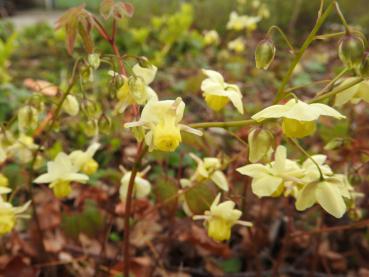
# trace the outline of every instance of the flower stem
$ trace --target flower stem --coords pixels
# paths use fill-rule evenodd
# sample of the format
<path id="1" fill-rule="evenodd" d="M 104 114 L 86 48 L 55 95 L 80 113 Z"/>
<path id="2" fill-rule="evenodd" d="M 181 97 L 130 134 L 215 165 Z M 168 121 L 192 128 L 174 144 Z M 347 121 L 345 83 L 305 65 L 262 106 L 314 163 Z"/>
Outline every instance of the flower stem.
<path id="1" fill-rule="evenodd" d="M 288 39 L 288 38 L 281 28 L 275 25 L 274 25 L 270 27 L 266 35 L 266 36 L 270 36 L 272 31 L 275 30 L 279 32 L 283 39 L 286 43 L 287 45 L 290 49 L 292 53 L 295 53 L 295 50 L 291 43 Z"/>
<path id="2" fill-rule="evenodd" d="M 146 152 L 147 148 L 142 141 L 138 146 L 136 160 L 131 172 L 131 174 L 128 186 L 126 201 L 125 205 L 124 226 L 124 239 L 123 243 L 124 263 L 124 276 L 129 276 L 130 268 L 129 244 L 130 236 L 130 220 L 132 201 L 133 191 L 135 178 L 138 172 L 138 170 L 141 164 L 142 159 Z"/>
<path id="3" fill-rule="evenodd" d="M 324 12 L 319 16 L 318 17 L 317 21 L 313 29 L 309 35 L 304 42 L 300 49 L 295 56 L 295 57 L 292 62 L 287 73 L 283 79 L 274 101 L 274 104 L 279 102 L 283 97 L 285 88 L 291 77 L 295 68 L 300 61 L 303 55 L 308 47 L 314 40 L 315 36 L 326 19 L 332 10 L 335 1 L 332 1 Z"/>
<path id="4" fill-rule="evenodd" d="M 252 119 L 248 119 L 250 120 L 231 121 L 225 122 L 205 122 L 189 124 L 190 127 L 193 128 L 197 129 L 202 128 L 207 128 L 218 127 L 222 128 L 235 127 L 242 127 L 251 125 L 255 125 L 259 124 L 258 122 Z"/>
<path id="5" fill-rule="evenodd" d="M 320 176 L 320 180 L 322 181 L 324 180 L 324 176 L 321 169 L 319 165 L 311 156 L 299 143 L 297 140 L 291 138 L 287 139 L 293 144 L 295 145 L 298 150 L 314 163 L 314 164 L 317 168 L 319 172 Z"/>
<path id="6" fill-rule="evenodd" d="M 343 86 L 337 88 L 324 94 L 317 96 L 308 101 L 308 103 L 313 103 L 318 102 L 325 99 L 333 96 L 341 92 L 358 84 L 364 80 L 365 79 L 361 77 L 357 77 L 349 83 Z"/>

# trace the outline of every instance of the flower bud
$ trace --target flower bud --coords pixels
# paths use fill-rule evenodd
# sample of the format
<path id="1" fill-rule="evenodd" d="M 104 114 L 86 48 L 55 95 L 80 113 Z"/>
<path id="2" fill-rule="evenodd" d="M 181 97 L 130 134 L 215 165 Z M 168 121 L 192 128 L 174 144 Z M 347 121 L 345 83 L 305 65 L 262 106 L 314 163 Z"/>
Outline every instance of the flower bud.
<path id="1" fill-rule="evenodd" d="M 100 64 L 100 55 L 96 53 L 92 53 L 94 54 L 89 54 L 88 57 L 88 62 L 91 67 L 96 70 L 97 69 L 99 68 Z"/>
<path id="2" fill-rule="evenodd" d="M 146 103 L 147 99 L 146 85 L 145 84 L 143 79 L 144 78 L 131 76 L 128 80 L 128 85 L 132 96 L 137 104 L 141 105 L 145 103 Z"/>
<path id="3" fill-rule="evenodd" d="M 250 162 L 255 163 L 259 162 L 261 160 L 266 157 L 273 143 L 273 136 L 271 132 L 267 130 L 263 129 L 258 129 L 256 128 L 251 130 L 248 136 L 249 152 L 249 158 Z"/>
<path id="4" fill-rule="evenodd" d="M 23 107 L 18 111 L 18 127 L 20 131 L 20 132 L 24 133 L 28 130 L 32 130 L 36 128 L 38 123 L 38 118 L 39 114 L 37 110 L 33 107 L 28 105 Z"/>
<path id="5" fill-rule="evenodd" d="M 358 66 L 361 62 L 363 57 L 365 47 L 363 39 L 358 36 L 349 35 L 351 36 L 346 36 L 342 39 L 341 39 L 339 44 L 338 53 L 339 57 L 344 64 L 348 67 L 350 68 Z"/>
<path id="6" fill-rule="evenodd" d="M 82 106 L 82 109 L 85 114 L 88 118 L 96 118 L 100 117 L 101 113 L 101 108 L 98 103 L 93 101 L 94 100 L 89 100 L 85 102 L 84 102 Z"/>
<path id="7" fill-rule="evenodd" d="M 83 130 L 86 136 L 92 137 L 98 134 L 99 130 L 99 129 L 98 125 L 97 120 L 89 120 L 84 124 L 83 125 Z"/>
<path id="8" fill-rule="evenodd" d="M 99 120 L 98 122 L 98 126 L 100 131 L 105 134 L 109 134 L 111 132 L 112 124 L 111 120 L 108 116 L 104 114 Z"/>
<path id="9" fill-rule="evenodd" d="M 257 46 L 255 52 L 255 56 L 256 66 L 258 69 L 262 69 L 267 70 L 270 65 L 273 61 L 275 56 L 276 50 L 276 48 L 272 40 L 268 39 L 267 39 L 260 41 Z"/>
<path id="10" fill-rule="evenodd" d="M 68 95 L 63 103 L 63 105 L 62 107 L 64 112 L 65 112 L 71 116 L 76 116 L 79 112 L 79 105 L 78 101 L 75 96 L 71 95 Z"/>

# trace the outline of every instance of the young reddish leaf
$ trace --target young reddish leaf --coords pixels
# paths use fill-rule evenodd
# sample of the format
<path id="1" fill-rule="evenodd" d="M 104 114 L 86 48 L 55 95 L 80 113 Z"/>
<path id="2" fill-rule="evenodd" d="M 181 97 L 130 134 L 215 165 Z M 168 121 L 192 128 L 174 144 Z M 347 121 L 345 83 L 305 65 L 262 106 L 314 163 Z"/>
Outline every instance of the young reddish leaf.
<path id="1" fill-rule="evenodd" d="M 114 0 L 103 0 L 100 5 L 100 13 L 102 17 L 106 20 L 107 19 L 112 15 L 113 7 L 115 5 Z"/>

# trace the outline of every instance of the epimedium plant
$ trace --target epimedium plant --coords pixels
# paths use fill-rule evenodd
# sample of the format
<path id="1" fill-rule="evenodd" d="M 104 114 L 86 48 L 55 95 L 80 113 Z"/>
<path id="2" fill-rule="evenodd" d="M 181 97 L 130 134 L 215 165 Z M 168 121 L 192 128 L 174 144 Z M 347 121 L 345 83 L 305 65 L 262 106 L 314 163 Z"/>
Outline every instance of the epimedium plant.
<path id="1" fill-rule="evenodd" d="M 221 73 L 208 68 L 202 70 L 204 77 L 200 87 L 205 103 L 215 112 L 220 112 L 228 106 L 236 109 L 241 119 L 236 121 L 183 123 L 186 119 L 186 104 L 182 98 L 164 99 L 151 86 L 159 69 L 145 57 L 132 56 L 129 52 L 122 54 L 116 43 L 119 19 L 133 16 L 134 8 L 130 3 L 105 0 L 101 3 L 100 13 L 104 21 L 81 6 L 69 10 L 58 20 L 58 28 L 65 28 L 67 50 L 72 56 L 76 40 L 80 38 L 88 55 L 77 58 L 68 84 L 61 88 L 62 92 L 57 102 L 47 106 L 43 97 L 32 97 L 9 121 L 2 125 L 0 137 L 0 164 L 11 160 L 27 165 L 32 182 L 27 186 L 31 200 L 16 208 L 6 196 L 0 197 L 0 234 L 5 235 L 13 230 L 17 219 L 25 216 L 29 205 L 33 205 L 33 215 L 36 221 L 38 216 L 32 196 L 36 185 L 42 186 L 48 184 L 56 197 L 62 199 L 67 197 L 73 192 L 72 183 L 89 183 L 90 176 L 97 171 L 99 164 L 94 158 L 95 153 L 104 147 L 99 140 L 99 131 L 108 134 L 113 120 L 124 120 L 122 132 L 130 132 L 137 142 L 137 154 L 132 168 L 124 169 L 118 198 L 124 203 L 124 274 L 129 277 L 130 265 L 130 223 L 133 198 L 143 198 L 150 195 L 152 183 L 144 177 L 150 174 L 150 168 L 141 168 L 143 158 L 149 152 L 157 151 L 167 153 L 176 151 L 183 142 L 184 132 L 200 137 L 210 128 L 250 128 L 247 143 L 250 163 L 236 169 L 239 173 L 250 177 L 252 192 L 259 197 L 288 197 L 295 200 L 295 206 L 298 211 L 303 211 L 317 204 L 333 217 L 341 218 L 349 208 L 355 207 L 355 200 L 358 196 L 345 173 L 336 173 L 327 163 L 327 156 L 320 153 L 309 154 L 301 145 L 299 140 L 314 135 L 320 116 L 340 120 L 347 117 L 337 109 L 348 102 L 369 101 L 366 94 L 368 71 L 368 57 L 364 55 L 367 44 L 366 37 L 348 25 L 336 1 L 322 1 L 317 20 L 310 34 L 299 48 L 294 48 L 281 29 L 273 25 L 255 49 L 256 67 L 265 70 L 271 67 L 277 50 L 272 35 L 276 31 L 280 34 L 290 49 L 293 59 L 277 90 L 273 103 L 246 119 L 242 117 L 246 112 L 243 99 L 247 97 L 236 84 L 228 83 Z M 180 179 L 181 190 L 166 200 L 179 199 L 186 214 L 196 220 L 204 220 L 204 227 L 213 240 L 220 242 L 230 239 L 232 227 L 237 223 L 251 229 L 253 223 L 241 220 L 242 212 L 236 208 L 236 202 L 229 199 L 222 201 L 222 192 L 228 192 L 232 188 L 222 170 L 229 165 L 219 157 L 199 157 L 191 152 L 190 156 L 197 164 L 196 170 L 189 176 Z M 295 89 L 287 88 L 294 71 L 310 44 L 316 39 L 339 38 L 338 54 L 345 68 L 311 99 L 295 95 Z M 58 152 L 54 159 L 47 162 L 47 173 L 43 171 L 42 162 L 46 157 L 47 139 L 63 120 L 63 115 L 78 116 L 82 111 L 88 119 L 86 130 L 92 140 L 86 151 L 76 150 L 68 154 L 63 151 Z M 84 82 L 93 79 L 93 72 L 104 63 L 108 66 L 106 72 L 115 88 L 115 106 L 109 111 L 101 111 L 93 96 L 83 96 L 84 101 L 79 101 L 80 97 L 73 89 L 79 81 Z M 208 182 L 214 183 L 220 193 L 202 210 L 194 211 L 191 207 L 193 201 L 186 192 Z M 252 32 L 262 17 L 243 16 L 233 12 L 226 27 L 233 32 Z M 334 8 L 346 29 L 342 32 L 318 35 L 320 28 Z M 100 52 L 94 45 L 92 31 L 97 32 L 111 47 L 114 56 Z M 305 159 L 301 162 L 289 159 L 284 143 L 292 145 Z M 215 29 L 205 33 L 205 41 L 207 45 L 218 44 L 221 39 Z M 0 194 L 7 194 L 11 192 L 6 176 L 0 175 Z M 243 52 L 243 43 L 240 37 L 229 48 L 237 52 Z M 277 142 L 274 136 L 279 130 L 283 139 Z M 174 23 L 166 36 L 175 31 L 175 18 Z M 105 21 L 110 23 L 111 33 L 105 26 Z M 41 133 L 43 140 L 36 143 Z M 131 60 L 135 63 L 131 65 L 126 60 Z M 272 123 L 278 128 L 269 128 Z M 165 55 L 167 49 L 160 54 Z"/>

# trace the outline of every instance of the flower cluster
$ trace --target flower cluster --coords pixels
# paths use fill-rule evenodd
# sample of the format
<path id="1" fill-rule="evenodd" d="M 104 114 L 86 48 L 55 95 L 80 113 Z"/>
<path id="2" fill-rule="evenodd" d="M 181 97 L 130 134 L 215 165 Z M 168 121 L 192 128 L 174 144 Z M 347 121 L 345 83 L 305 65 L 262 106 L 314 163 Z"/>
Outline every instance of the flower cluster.
<path id="1" fill-rule="evenodd" d="M 287 158 L 287 151 L 285 147 L 280 145 L 276 150 L 274 161 L 266 164 L 251 164 L 238 168 L 237 171 L 252 178 L 251 184 L 253 193 L 260 197 L 267 197 L 265 196 L 277 197 L 283 194 L 286 196 L 290 195 L 296 198 L 296 208 L 301 211 L 311 207 L 317 203 L 326 211 L 337 218 L 341 218 L 346 211 L 346 205 L 344 200 L 352 199 L 352 188 L 344 175 L 340 174 L 334 174 L 329 166 L 325 163 L 326 159 L 326 155 L 313 155 L 301 164 Z"/>

